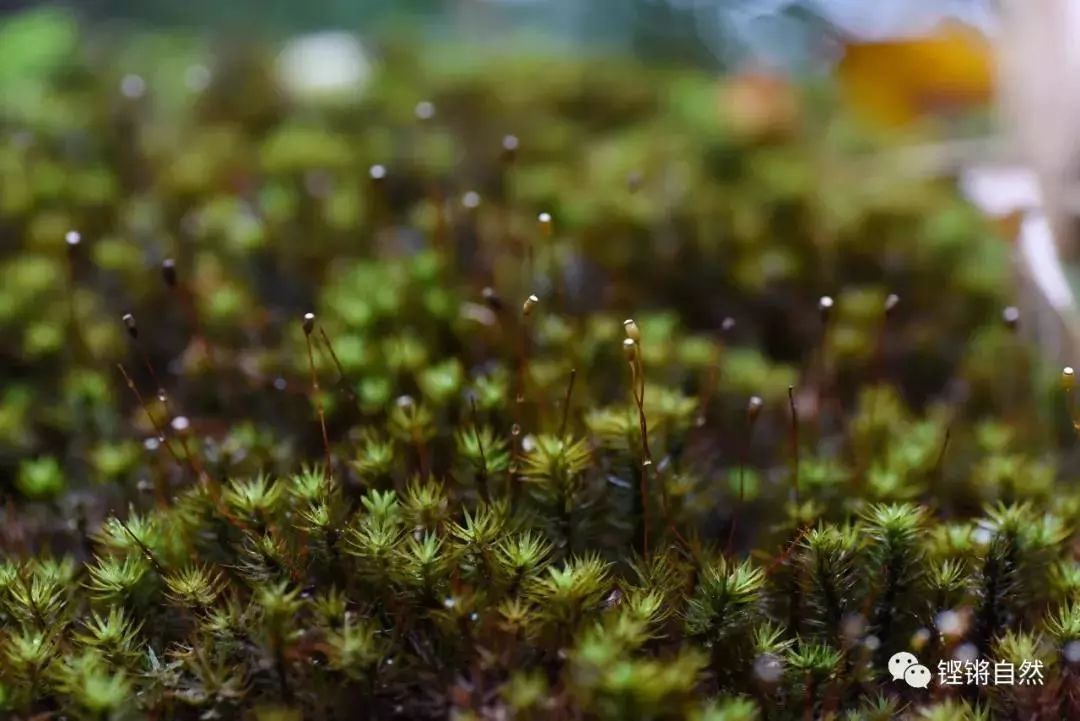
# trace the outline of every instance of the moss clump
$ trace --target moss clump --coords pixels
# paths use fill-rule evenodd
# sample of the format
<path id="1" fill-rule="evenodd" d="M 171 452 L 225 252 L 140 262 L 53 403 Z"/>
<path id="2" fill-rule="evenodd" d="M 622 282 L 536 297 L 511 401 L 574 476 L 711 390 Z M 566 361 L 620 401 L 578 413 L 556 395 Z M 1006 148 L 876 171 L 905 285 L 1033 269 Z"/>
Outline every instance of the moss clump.
<path id="1" fill-rule="evenodd" d="M 217 59 L 178 39 L 171 45 L 207 83 L 188 84 L 153 52 L 139 53 L 145 85 L 132 82 L 123 42 L 91 69 L 77 52 L 40 79 L 39 106 L 10 113 L 0 133 L 0 332 L 0 480 L 8 500 L 0 535 L 0 706 L 12 717 L 145 718 L 388 718 L 849 719 L 1075 717 L 1080 576 L 1075 547 L 1080 498 L 1062 451 L 1073 439 L 1064 403 L 1015 326 L 999 319 L 1008 301 L 1004 247 L 947 188 L 866 169 L 867 138 L 845 118 L 776 85 L 786 122 L 760 131 L 726 122 L 715 80 L 686 72 L 528 57 L 453 70 L 438 48 L 415 54 L 388 47 L 365 96 L 338 103 L 289 102 L 268 89 L 264 48 Z M 1043 685 L 915 689 L 890 678 L 888 658 L 908 650 L 933 670 L 958 659 L 1042 662 Z"/>

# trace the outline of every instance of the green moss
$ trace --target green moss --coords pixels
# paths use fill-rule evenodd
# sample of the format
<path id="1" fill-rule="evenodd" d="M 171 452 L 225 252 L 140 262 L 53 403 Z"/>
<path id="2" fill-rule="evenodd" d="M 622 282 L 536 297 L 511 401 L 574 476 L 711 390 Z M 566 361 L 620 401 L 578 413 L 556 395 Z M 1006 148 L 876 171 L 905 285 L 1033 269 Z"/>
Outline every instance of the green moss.
<path id="1" fill-rule="evenodd" d="M 343 104 L 286 104 L 269 88 L 271 47 L 202 56 L 198 43 L 121 37 L 113 49 L 46 53 L 31 104 L 0 128 L 0 217 L 0 331 L 0 482 L 11 486 L 0 538 L 0 709 L 19 718 L 456 718 L 701 720 L 1075 717 L 1079 513 L 1067 405 L 1044 379 L 1057 375 L 1000 316 L 1009 301 L 1007 248 L 944 184 L 916 182 L 880 167 L 852 176 L 874 144 L 839 110 L 801 104 L 798 88 L 776 87 L 798 117 L 763 134 L 731 123 L 715 78 L 593 58 L 467 58 L 435 48 L 387 47 L 366 94 Z M 1047 684 L 1023 689 L 969 689 L 965 701 L 891 681 L 886 664 L 892 652 L 910 651 L 931 668 L 974 649 L 988 658 L 1043 660 Z M 150 90 L 139 100 L 118 96 L 116 69 L 139 57 Z M 191 62 L 211 71 L 206 89 L 184 88 L 179 66 Z M 134 335 L 119 319 L 127 312 L 140 318 Z M 414 115 L 421 99 L 435 107 L 429 119 Z"/>

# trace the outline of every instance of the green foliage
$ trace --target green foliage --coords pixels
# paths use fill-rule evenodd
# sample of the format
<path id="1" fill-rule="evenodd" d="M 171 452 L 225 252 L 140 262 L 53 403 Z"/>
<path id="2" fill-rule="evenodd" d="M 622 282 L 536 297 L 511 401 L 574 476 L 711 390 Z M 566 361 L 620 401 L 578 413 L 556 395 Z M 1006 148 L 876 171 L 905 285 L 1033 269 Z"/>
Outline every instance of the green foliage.
<path id="1" fill-rule="evenodd" d="M 529 590 L 538 605 L 539 612 L 547 623 L 566 629 L 573 629 L 587 617 L 599 610 L 600 603 L 608 590 L 609 566 L 594 554 L 578 558 L 570 558 L 561 565 L 549 567 L 546 573 L 536 579 Z"/>
<path id="2" fill-rule="evenodd" d="M 858 529 L 854 526 L 836 526 L 828 525 L 812 529 L 803 539 L 800 550 L 800 560 L 804 576 L 809 582 L 809 604 L 812 610 L 810 621 L 816 630 L 834 643 L 840 643 L 843 632 L 842 625 L 845 618 L 856 609 L 865 579 L 860 576 L 859 570 L 862 566 L 859 558 L 861 551 Z"/>
<path id="3" fill-rule="evenodd" d="M 328 666 L 353 681 L 370 678 L 379 663 L 383 661 L 387 644 L 381 640 L 379 630 L 371 621 L 361 620 L 353 620 L 347 615 L 340 629 L 330 631 L 326 636 L 325 642 L 328 650 Z"/>
<path id="4" fill-rule="evenodd" d="M 1079 501 L 1064 400 L 1043 388 L 1044 363 L 1000 317 L 1008 297 L 1006 248 L 950 190 L 865 162 L 891 141 L 869 138 L 843 111 L 800 102 L 802 91 L 778 79 L 756 101 L 789 119 L 765 133 L 738 130 L 728 80 L 593 58 L 504 56 L 475 68 L 458 51 L 385 43 L 366 89 L 334 104 L 282 96 L 274 81 L 276 48 L 242 44 L 219 56 L 176 37 L 80 41 L 69 19 L 50 11 L 0 27 L 0 90 L 11 89 L 0 124 L 0 356 L 0 475 L 8 490 L 0 530 L 0 716 L 24 719 L 604 719 L 695 720 L 1080 718 L 1075 655 L 1080 643 Z M 886 660 L 903 649 L 927 664 L 972 657 L 1044 661 L 1046 684 L 1022 689 L 912 690 L 890 679 Z"/>
<path id="5" fill-rule="evenodd" d="M 687 630 L 690 634 L 705 638 L 714 644 L 722 643 L 735 633 L 744 633 L 760 614 L 765 577 L 763 571 L 745 562 L 733 566 L 722 558 L 715 563 L 704 565 L 701 569 L 697 586 L 688 601 L 685 621 Z"/>
<path id="6" fill-rule="evenodd" d="M 109 603 L 122 603 L 133 601 L 145 586 L 144 582 L 150 569 L 148 563 L 139 555 L 130 555 L 122 558 L 114 557 L 97 557 L 94 563 L 88 565 L 86 586 L 93 599 Z"/>
<path id="7" fill-rule="evenodd" d="M 227 487 L 223 496 L 224 503 L 235 515 L 244 521 L 258 526 L 265 525 L 278 508 L 284 496 L 282 485 L 261 475 L 255 478 L 235 480 Z"/>
<path id="8" fill-rule="evenodd" d="M 223 581 L 220 572 L 204 566 L 187 566 L 172 574 L 166 575 L 163 580 L 168 590 L 168 595 L 171 600 L 180 605 L 197 609 L 207 609 L 211 607 L 223 590 Z"/>
<path id="9" fill-rule="evenodd" d="M 113 606 L 105 616 L 92 611 L 90 617 L 85 623 L 84 632 L 74 634 L 73 639 L 77 644 L 96 651 L 112 667 L 132 667 L 141 655 L 140 651 L 141 635 L 138 625 L 125 616 L 124 610 Z"/>
<path id="10" fill-rule="evenodd" d="M 65 481 L 62 470 L 57 460 L 51 457 L 44 457 L 36 459 L 22 461 L 19 467 L 17 485 L 21 493 L 29 499 L 37 500 L 51 498 L 61 493 L 65 487 Z"/>

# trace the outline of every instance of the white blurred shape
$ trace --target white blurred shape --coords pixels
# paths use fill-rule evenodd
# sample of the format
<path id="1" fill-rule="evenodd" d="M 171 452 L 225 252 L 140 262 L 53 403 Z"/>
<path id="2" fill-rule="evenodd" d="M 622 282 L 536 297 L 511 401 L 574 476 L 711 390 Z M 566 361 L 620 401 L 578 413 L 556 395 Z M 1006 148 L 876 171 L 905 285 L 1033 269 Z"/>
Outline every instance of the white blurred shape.
<path id="1" fill-rule="evenodd" d="M 935 623 L 940 633 L 947 636 L 958 636 L 964 631 L 964 625 L 962 616 L 952 609 L 943 611 L 936 616 Z"/>
<path id="2" fill-rule="evenodd" d="M 278 71 L 281 85 L 291 96 L 303 99 L 319 99 L 357 97 L 361 94 L 371 75 L 371 64 L 361 44 L 357 38 L 346 32 L 329 31 L 299 37 L 290 41 L 278 55 Z"/>
<path id="3" fill-rule="evenodd" d="M 1072 294 L 1063 270 L 1049 222 L 1044 215 L 1037 213 L 1029 213 L 1024 219 L 1021 227 L 1020 248 L 1026 262 L 1043 295 L 1053 308 L 1060 310 L 1072 309 L 1073 303 Z"/>
<path id="4" fill-rule="evenodd" d="M 193 92 L 201 92 L 208 87 L 212 78 L 210 70 L 204 65 L 197 64 L 189 67 L 185 70 L 184 77 L 184 81 L 187 88 Z"/>
<path id="5" fill-rule="evenodd" d="M 995 25 L 990 4 L 984 0 L 946 0 L 934 2 L 912 2 L 908 0 L 877 0 L 870 2 L 863 0 L 812 0 L 808 4 L 830 23 L 854 37 L 863 41 L 893 39 L 899 37 L 910 37 L 926 34 L 944 21 L 953 20 L 972 25 L 985 32 L 991 32 Z"/>
<path id="6" fill-rule="evenodd" d="M 1004 217 L 1016 212 L 1024 212 L 1039 207 L 1041 202 L 1037 175 L 1027 167 L 1004 166 L 981 166 L 965 169 L 961 172 L 960 186 L 964 194 L 983 211 L 994 217 Z"/>
<path id="7" fill-rule="evenodd" d="M 138 99 L 144 95 L 146 88 L 146 84 L 144 79 L 140 75 L 132 73 L 124 76 L 121 82 L 121 91 L 124 96 L 130 99 Z"/>
<path id="8" fill-rule="evenodd" d="M 1010 0 L 1002 3 L 1002 30 L 999 55 L 1003 112 L 1014 133 L 1017 145 L 1039 177 L 1047 215 L 1063 255 L 1070 258 L 1076 254 L 1076 239 L 1069 216 L 1074 214 L 1075 193 L 1080 167 L 1080 48 L 1075 39 L 1080 35 L 1080 0 L 1041 0 L 1037 3 Z"/>
<path id="9" fill-rule="evenodd" d="M 776 655 L 769 653 L 765 653 L 756 657 L 753 666 L 754 675 L 761 681 L 769 684 L 778 682 L 783 675 L 784 667 L 782 660 Z"/>

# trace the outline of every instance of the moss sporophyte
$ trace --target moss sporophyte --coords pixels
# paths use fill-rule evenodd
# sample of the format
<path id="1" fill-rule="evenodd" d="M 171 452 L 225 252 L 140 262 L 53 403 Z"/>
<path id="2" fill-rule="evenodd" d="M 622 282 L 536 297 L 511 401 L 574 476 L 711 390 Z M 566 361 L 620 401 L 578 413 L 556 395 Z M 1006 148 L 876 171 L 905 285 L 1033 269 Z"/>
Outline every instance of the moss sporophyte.
<path id="1" fill-rule="evenodd" d="M 268 82 L 270 48 L 248 45 L 219 56 L 182 37 L 116 41 L 60 33 L 74 44 L 0 127 L 0 487 L 0 705 L 4 717 L 94 719 L 694 719 L 1080 719 L 1080 581 L 1074 380 L 1030 348 L 1008 284 L 1007 248 L 947 186 L 892 175 L 886 167 L 851 183 L 853 150 L 877 146 L 841 109 L 808 99 L 794 121 L 764 138 L 734 131 L 711 76 L 591 58 L 514 56 L 478 65 L 450 61 L 442 48 L 387 45 L 363 95 L 340 102 L 282 98 Z M 1017 683 L 951 683 L 953 670 L 1012 663 Z M 777 86 L 789 102 L 821 90 Z M 889 662 L 899 653 L 915 658 L 897 674 Z"/>

